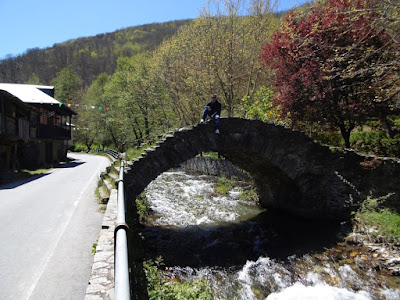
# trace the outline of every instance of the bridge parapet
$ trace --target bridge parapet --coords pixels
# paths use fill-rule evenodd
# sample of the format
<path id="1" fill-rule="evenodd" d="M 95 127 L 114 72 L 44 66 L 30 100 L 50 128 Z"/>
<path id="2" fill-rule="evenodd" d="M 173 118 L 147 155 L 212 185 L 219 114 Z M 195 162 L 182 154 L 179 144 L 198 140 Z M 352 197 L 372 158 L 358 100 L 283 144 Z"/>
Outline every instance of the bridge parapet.
<path id="1" fill-rule="evenodd" d="M 352 151 L 332 151 L 329 147 L 321 145 L 300 132 L 259 121 L 234 118 L 221 118 L 221 134 L 214 134 L 214 123 L 200 124 L 190 128 L 181 129 L 167 136 L 154 147 L 148 150 L 139 158 L 133 161 L 125 179 L 131 202 L 159 175 L 171 168 L 175 167 L 202 152 L 209 151 L 217 151 L 231 162 L 250 173 L 256 184 L 262 206 L 284 210 L 300 216 L 318 218 L 344 218 L 371 192 L 375 197 L 395 193 L 391 198 L 393 202 L 400 202 L 400 163 L 394 159 L 363 156 Z"/>

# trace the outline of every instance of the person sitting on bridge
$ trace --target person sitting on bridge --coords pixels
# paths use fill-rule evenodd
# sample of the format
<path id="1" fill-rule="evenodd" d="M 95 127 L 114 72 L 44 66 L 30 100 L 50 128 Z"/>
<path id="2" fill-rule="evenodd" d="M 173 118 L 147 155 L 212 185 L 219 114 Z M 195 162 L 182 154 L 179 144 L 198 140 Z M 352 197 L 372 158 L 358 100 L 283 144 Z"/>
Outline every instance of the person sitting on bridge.
<path id="1" fill-rule="evenodd" d="M 217 96 L 213 93 L 211 96 L 211 101 L 207 103 L 204 109 L 203 115 L 200 122 L 204 124 L 207 117 L 208 116 L 216 120 L 216 126 L 215 133 L 219 134 L 221 132 L 219 131 L 220 121 L 221 107 L 222 107 L 221 103 L 217 100 Z"/>

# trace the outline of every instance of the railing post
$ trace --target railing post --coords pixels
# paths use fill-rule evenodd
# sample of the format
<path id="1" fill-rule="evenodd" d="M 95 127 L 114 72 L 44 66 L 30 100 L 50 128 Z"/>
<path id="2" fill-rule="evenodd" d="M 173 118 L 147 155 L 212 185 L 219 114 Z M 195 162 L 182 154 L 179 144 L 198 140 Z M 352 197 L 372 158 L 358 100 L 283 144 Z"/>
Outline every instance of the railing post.
<path id="1" fill-rule="evenodd" d="M 120 170 L 118 184 L 117 209 L 117 221 L 115 231 L 115 300 L 121 300 L 130 299 L 129 271 L 128 262 L 127 232 L 129 228 L 126 223 L 125 216 L 124 181 L 123 182 L 124 166 L 124 161 L 121 161 L 121 165 Z"/>

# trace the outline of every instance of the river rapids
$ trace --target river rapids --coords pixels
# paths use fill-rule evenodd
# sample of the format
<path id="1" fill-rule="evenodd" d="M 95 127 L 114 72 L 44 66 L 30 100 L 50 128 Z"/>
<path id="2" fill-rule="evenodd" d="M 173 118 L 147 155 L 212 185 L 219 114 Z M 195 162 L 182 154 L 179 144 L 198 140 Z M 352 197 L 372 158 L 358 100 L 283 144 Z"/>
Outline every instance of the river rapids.
<path id="1" fill-rule="evenodd" d="M 172 169 L 162 174 L 146 188 L 146 194 L 152 213 L 142 232 L 145 242 L 145 259 L 154 259 L 161 255 L 166 267 L 164 273 L 169 279 L 190 282 L 197 279 L 204 279 L 211 286 L 214 299 L 330 299 L 345 300 L 384 299 L 393 300 L 400 299 L 400 290 L 398 284 L 383 276 L 372 267 L 367 256 L 358 248 L 351 249 L 341 248 L 341 242 L 349 229 L 349 224 L 329 222 L 303 220 L 261 208 L 257 203 L 243 200 L 239 196 L 242 190 L 248 186 L 249 182 L 237 182 L 235 187 L 225 194 L 216 192 L 217 177 L 188 172 L 182 169 Z"/>

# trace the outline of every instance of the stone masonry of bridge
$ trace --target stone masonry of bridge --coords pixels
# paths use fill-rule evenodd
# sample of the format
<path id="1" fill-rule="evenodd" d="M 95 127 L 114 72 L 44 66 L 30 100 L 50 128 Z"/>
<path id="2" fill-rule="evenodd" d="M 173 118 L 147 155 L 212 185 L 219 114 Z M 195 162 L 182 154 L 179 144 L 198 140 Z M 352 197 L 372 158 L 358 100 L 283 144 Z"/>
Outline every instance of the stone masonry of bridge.
<path id="1" fill-rule="evenodd" d="M 349 212 L 357 207 L 358 203 L 369 195 L 382 196 L 393 193 L 389 199 L 392 203 L 400 204 L 400 162 L 394 159 L 360 155 L 351 150 L 333 151 L 328 147 L 320 144 L 300 132 L 255 120 L 235 118 L 221 118 L 220 134 L 215 134 L 213 121 L 206 124 L 199 124 L 190 128 L 183 128 L 167 136 L 131 163 L 124 176 L 129 210 L 133 209 L 136 197 L 159 175 L 171 168 L 175 167 L 202 152 L 215 151 L 240 168 L 249 172 L 254 180 L 262 206 L 285 211 L 292 214 L 309 218 L 325 218 L 340 219 L 349 217 Z"/>

